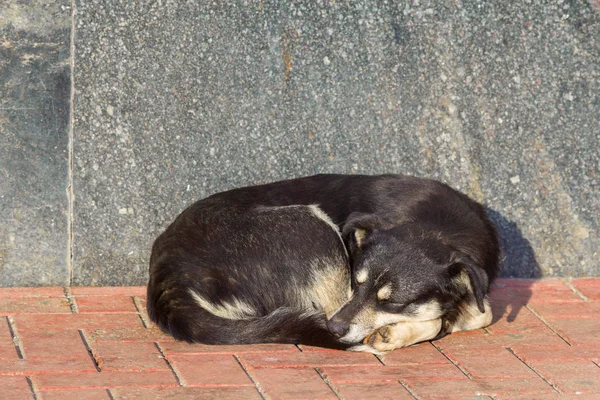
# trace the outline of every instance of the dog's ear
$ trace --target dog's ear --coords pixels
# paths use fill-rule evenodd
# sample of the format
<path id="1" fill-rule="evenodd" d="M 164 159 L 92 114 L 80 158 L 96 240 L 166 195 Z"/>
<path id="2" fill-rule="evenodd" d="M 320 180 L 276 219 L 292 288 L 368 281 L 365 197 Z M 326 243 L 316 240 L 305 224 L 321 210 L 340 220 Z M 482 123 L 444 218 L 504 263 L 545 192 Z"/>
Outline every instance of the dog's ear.
<path id="1" fill-rule="evenodd" d="M 469 279 L 470 286 L 478 306 L 481 313 L 485 313 L 485 298 L 488 288 L 488 277 L 485 271 L 481 267 L 477 266 L 471 258 L 462 253 L 454 253 L 452 257 L 454 261 L 452 265 L 452 270 L 456 271 L 456 273 L 466 273 Z"/>
<path id="2" fill-rule="evenodd" d="M 346 243 L 353 243 L 356 247 L 361 248 L 365 240 L 374 230 L 390 228 L 390 224 L 377 215 L 375 214 L 353 212 L 355 213 L 350 214 L 343 227 L 342 232 L 342 237 Z"/>

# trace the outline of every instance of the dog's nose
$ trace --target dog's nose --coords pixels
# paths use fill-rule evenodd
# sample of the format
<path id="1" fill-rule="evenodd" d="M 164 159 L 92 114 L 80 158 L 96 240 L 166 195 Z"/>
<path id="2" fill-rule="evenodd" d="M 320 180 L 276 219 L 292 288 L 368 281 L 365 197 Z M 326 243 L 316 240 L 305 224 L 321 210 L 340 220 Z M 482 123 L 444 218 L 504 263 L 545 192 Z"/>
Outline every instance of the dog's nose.
<path id="1" fill-rule="evenodd" d="M 327 322 L 327 327 L 332 334 L 338 338 L 343 336 L 348 332 L 349 328 L 349 324 L 346 323 L 338 320 L 332 319 Z"/>

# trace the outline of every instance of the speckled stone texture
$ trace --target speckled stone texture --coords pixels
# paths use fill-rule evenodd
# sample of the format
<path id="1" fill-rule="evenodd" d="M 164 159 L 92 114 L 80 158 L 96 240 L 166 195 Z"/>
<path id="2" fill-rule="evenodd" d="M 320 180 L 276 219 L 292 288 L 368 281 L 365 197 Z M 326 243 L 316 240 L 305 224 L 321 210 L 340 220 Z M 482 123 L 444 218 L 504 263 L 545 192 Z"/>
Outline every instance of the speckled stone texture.
<path id="1" fill-rule="evenodd" d="M 531 277 L 600 275 L 600 3 L 596 1 L 371 1 L 159 1 L 76 0 L 73 21 L 75 50 L 73 148 L 73 199 L 72 283 L 80 285 L 146 284 L 149 249 L 156 235 L 189 204 L 212 193 L 234 187 L 323 172 L 354 173 L 402 173 L 437 178 L 486 203 L 501 232 L 505 256 L 503 276 Z M 0 171 L 0 253 L 3 277 L 41 273 L 38 284 L 69 280 L 66 249 L 67 118 L 63 111 L 47 114 L 50 104 L 64 104 L 66 94 L 60 82 L 68 82 L 67 54 L 69 29 L 69 7 L 31 1 L 31 13 L 48 21 L 59 18 L 50 31 L 36 32 L 37 22 L 0 19 L 0 52 L 14 51 L 3 45 L 10 35 L 24 46 L 40 34 L 44 58 L 29 60 L 45 67 L 28 74 L 25 66 L 11 68 L 2 57 L 0 81 L 4 86 L 13 75 L 26 89 L 0 92 L 1 107 L 35 107 L 37 114 L 0 109 L 1 146 Z M 54 136 L 34 136 L 53 119 Z M 23 6 L 21 1 L 8 0 L 9 9 Z M 33 88 L 39 96 L 19 97 Z M 10 241 L 22 237 L 21 245 Z"/>
<path id="2" fill-rule="evenodd" d="M 158 2 L 78 1 L 76 18 L 75 143 L 74 284 L 145 284 L 149 248 L 156 235 L 183 209 L 198 198 L 233 187 L 322 172 L 367 173 L 398 172 L 438 178 L 488 204 L 502 232 L 506 258 L 504 276 L 599 275 L 599 119 L 600 33 L 598 4 L 594 2 L 507 2 L 465 1 L 442 5 L 432 2 L 245 2 Z"/>
<path id="3" fill-rule="evenodd" d="M 69 68 L 71 20 L 70 1 L 17 1 L 0 1 L 0 286 L 33 285 L 65 285 L 68 281 L 68 201 L 67 197 L 70 72 Z"/>

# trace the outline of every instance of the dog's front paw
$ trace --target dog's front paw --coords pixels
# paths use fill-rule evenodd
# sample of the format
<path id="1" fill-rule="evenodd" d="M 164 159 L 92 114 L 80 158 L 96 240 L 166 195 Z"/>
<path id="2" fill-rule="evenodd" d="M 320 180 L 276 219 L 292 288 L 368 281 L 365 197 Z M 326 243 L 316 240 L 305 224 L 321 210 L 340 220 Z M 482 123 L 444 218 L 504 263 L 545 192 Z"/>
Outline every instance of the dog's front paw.
<path id="1" fill-rule="evenodd" d="M 442 328 L 442 320 L 439 318 L 434 320 L 414 322 L 404 322 L 388 325 L 380 328 L 372 334 L 365 338 L 364 344 L 368 344 L 371 347 L 378 353 L 385 353 L 395 349 L 404 347 L 435 338 Z"/>
<path id="2" fill-rule="evenodd" d="M 379 354 L 384 354 L 393 350 L 398 347 L 396 343 L 394 343 L 394 329 L 395 325 L 389 325 L 382 327 L 365 338 L 363 343 L 367 344 L 375 350 Z"/>

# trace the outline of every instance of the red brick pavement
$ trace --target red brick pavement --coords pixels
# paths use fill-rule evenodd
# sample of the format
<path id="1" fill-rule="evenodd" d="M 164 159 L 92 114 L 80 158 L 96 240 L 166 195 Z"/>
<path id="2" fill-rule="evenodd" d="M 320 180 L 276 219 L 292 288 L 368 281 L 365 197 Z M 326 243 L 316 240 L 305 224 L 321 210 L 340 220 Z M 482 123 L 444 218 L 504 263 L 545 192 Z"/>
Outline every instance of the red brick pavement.
<path id="1" fill-rule="evenodd" d="M 529 398 L 600 398 L 600 279 L 499 280 L 490 295 L 495 317 L 492 326 L 478 331 L 454 334 L 435 342 L 424 343 L 379 357 L 370 354 L 333 351 L 306 346 L 279 345 L 225 346 L 190 345 L 175 341 L 149 324 L 144 308 L 144 287 L 100 288 L 0 288 L 0 399 L 309 399 L 416 399 L 474 397 L 500 399 Z"/>

